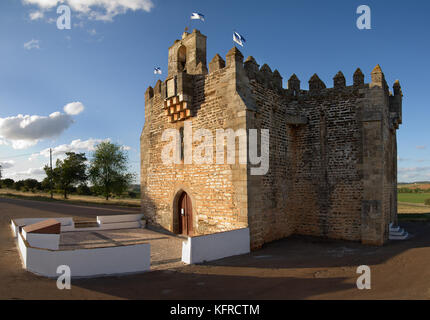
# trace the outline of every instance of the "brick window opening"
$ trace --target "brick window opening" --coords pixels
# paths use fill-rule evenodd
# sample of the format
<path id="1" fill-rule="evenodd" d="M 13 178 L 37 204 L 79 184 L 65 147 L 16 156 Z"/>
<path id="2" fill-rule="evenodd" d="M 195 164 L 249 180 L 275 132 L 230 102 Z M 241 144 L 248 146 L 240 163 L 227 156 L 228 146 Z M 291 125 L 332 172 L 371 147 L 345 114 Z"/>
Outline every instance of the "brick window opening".
<path id="1" fill-rule="evenodd" d="M 179 72 L 186 72 L 186 48 L 185 46 L 181 46 L 178 50 L 178 66 Z"/>
<path id="2" fill-rule="evenodd" d="M 180 137 L 180 158 L 182 162 L 184 159 L 184 127 L 182 127 L 179 129 Z"/>

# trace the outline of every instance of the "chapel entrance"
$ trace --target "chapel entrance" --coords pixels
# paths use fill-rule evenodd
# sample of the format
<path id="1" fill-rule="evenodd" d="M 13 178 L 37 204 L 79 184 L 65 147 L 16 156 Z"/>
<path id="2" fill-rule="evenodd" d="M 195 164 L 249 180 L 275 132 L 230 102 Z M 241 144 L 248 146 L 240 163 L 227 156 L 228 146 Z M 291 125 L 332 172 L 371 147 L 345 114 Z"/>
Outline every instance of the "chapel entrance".
<path id="1" fill-rule="evenodd" d="M 178 212 L 179 218 L 178 216 L 179 226 L 179 234 L 187 235 L 191 235 L 193 234 L 192 211 L 192 206 L 191 199 L 187 193 L 183 191 L 179 198 L 178 208 Z"/>

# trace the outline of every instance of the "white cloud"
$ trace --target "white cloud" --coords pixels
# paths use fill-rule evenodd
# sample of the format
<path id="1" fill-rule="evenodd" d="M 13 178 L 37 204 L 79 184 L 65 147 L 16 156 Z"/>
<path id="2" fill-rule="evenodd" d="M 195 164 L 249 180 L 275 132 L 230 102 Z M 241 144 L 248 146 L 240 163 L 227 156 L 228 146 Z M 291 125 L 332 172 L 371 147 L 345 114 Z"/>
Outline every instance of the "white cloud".
<path id="1" fill-rule="evenodd" d="M 419 145 L 421 146 L 416 146 L 416 149 L 421 150 L 427 149 L 426 148 L 426 146 L 424 145 Z"/>
<path id="2" fill-rule="evenodd" d="M 87 140 L 76 139 L 69 144 L 63 144 L 56 147 L 52 148 L 52 155 L 60 158 L 64 158 L 66 152 L 76 152 L 74 153 L 83 152 L 91 152 L 95 151 L 97 145 L 103 142 L 110 142 L 111 140 L 110 138 L 102 139 L 95 139 L 91 138 Z M 30 155 L 29 161 L 34 161 L 37 157 L 42 156 L 48 158 L 50 155 L 50 149 L 46 148 L 40 152 Z M 120 149 L 127 151 L 131 150 L 130 146 L 123 145 Z"/>
<path id="3" fill-rule="evenodd" d="M 71 102 L 73 103 L 68 103 L 68 104 L 63 107 L 65 108 L 63 108 L 67 115 L 77 115 L 81 113 L 84 109 L 85 108 L 83 104 L 80 102 Z"/>
<path id="4" fill-rule="evenodd" d="M 0 161 L 0 165 L 2 169 L 8 169 L 13 167 L 15 163 L 13 160 L 10 160 L 6 161 Z"/>
<path id="5" fill-rule="evenodd" d="M 44 16 L 44 12 L 41 10 L 35 10 L 37 11 L 30 12 L 29 16 L 30 20 L 38 20 L 43 18 Z"/>
<path id="6" fill-rule="evenodd" d="M 45 11 L 51 10 L 61 4 L 69 5 L 73 13 L 77 13 L 77 17 L 82 18 L 86 17 L 91 20 L 112 21 L 115 16 L 120 14 L 124 14 L 128 11 L 138 11 L 140 10 L 150 12 L 154 5 L 151 0 L 23 0 L 24 4 L 37 6 L 40 10 Z"/>
<path id="7" fill-rule="evenodd" d="M 76 152 L 94 151 L 96 145 L 102 142 L 106 141 L 106 142 L 111 140 L 109 138 L 105 139 L 94 139 L 90 138 L 90 139 L 83 141 L 79 139 L 73 141 L 69 144 L 65 144 L 52 148 L 52 153 L 54 156 L 65 155 L 66 152 Z M 47 148 L 38 153 L 32 154 L 29 160 L 33 160 L 39 156 L 50 157 L 50 150 L 51 149 Z"/>
<path id="8" fill-rule="evenodd" d="M 79 101 L 65 105 L 64 109 L 66 113 L 54 112 L 48 116 L 30 115 L 20 115 L 4 118 L 0 118 L 0 138 L 1 144 L 12 144 L 13 149 L 24 149 L 35 145 L 41 140 L 58 136 L 69 127 L 73 122 L 72 116 L 80 113 L 85 108 Z"/>
<path id="9" fill-rule="evenodd" d="M 28 170 L 15 172 L 9 173 L 7 176 L 14 179 L 15 180 L 30 178 L 39 178 L 43 175 L 45 175 L 45 170 L 44 172 L 43 167 L 39 168 L 29 168 Z"/>
<path id="10" fill-rule="evenodd" d="M 40 41 L 38 40 L 33 39 L 25 43 L 24 44 L 24 49 L 28 50 L 35 49 L 40 49 Z"/>
<path id="11" fill-rule="evenodd" d="M 409 167 L 399 168 L 398 171 L 398 181 L 401 182 L 406 182 L 423 181 L 430 180 L 430 166 L 425 166 L 421 167 Z"/>

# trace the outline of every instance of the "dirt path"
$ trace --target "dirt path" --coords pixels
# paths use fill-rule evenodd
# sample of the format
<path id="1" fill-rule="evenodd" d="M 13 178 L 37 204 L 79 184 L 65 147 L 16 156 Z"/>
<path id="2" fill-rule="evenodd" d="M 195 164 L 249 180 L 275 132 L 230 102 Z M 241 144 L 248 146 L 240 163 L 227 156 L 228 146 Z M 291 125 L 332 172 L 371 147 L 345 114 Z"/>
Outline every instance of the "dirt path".
<path id="1" fill-rule="evenodd" d="M 175 269 L 123 276 L 88 279 L 73 279 L 71 290 L 57 290 L 56 281 L 37 276 L 22 269 L 20 258 L 9 228 L 9 219 L 21 217 L 54 217 L 58 216 L 93 217 L 99 214 L 117 214 L 126 211 L 136 213 L 135 209 L 89 207 L 0 198 L 0 299 L 430 299 L 430 224 L 426 222 L 407 223 L 403 225 L 414 237 L 406 242 L 392 242 L 383 247 L 366 247 L 355 243 L 294 236 L 268 245 L 262 249 L 246 255 L 229 258 L 206 264 L 181 267 Z M 363 264 L 370 266 L 372 273 L 372 289 L 361 291 L 356 288 L 356 267 Z"/>

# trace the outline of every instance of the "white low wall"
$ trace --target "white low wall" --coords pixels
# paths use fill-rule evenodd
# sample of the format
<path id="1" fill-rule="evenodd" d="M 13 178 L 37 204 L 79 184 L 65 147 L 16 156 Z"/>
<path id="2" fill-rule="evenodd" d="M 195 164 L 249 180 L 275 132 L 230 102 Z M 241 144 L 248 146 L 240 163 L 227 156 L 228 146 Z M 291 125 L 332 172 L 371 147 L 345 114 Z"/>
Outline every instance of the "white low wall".
<path id="1" fill-rule="evenodd" d="M 14 220 L 11 220 L 11 230 L 13 234 L 13 237 L 16 238 L 17 236 L 18 228 Z"/>
<path id="2" fill-rule="evenodd" d="M 35 248 L 28 245 L 20 232 L 18 235 L 18 244 L 25 268 L 29 271 L 41 275 L 49 277 L 58 277 L 57 270 L 58 266 L 62 265 L 66 265 L 70 267 L 72 277 L 85 277 L 146 271 L 150 270 L 150 244 L 139 244 L 135 245 L 100 248 L 69 250 L 64 250 L 56 251 L 52 250 Z"/>
<path id="3" fill-rule="evenodd" d="M 139 228 L 143 226 L 143 222 L 145 222 L 141 220 L 144 214 L 129 214 L 125 215 L 97 216 L 97 221 L 99 225 L 97 227 L 75 228 L 73 218 L 69 217 L 65 218 L 54 218 L 61 223 L 61 232 L 84 231 L 109 230 L 118 229 Z M 25 218 L 21 219 L 17 219 L 11 220 L 11 227 L 14 237 L 16 237 L 19 231 L 19 226 L 28 225 L 32 224 L 49 219 L 51 218 Z"/>
<path id="4" fill-rule="evenodd" d="M 105 223 L 101 224 L 97 227 L 73 228 L 75 229 L 69 231 L 89 231 L 106 230 L 123 229 L 136 228 L 140 228 L 141 226 L 141 222 L 139 221 L 133 221 L 131 222 L 127 222 L 109 223 Z"/>
<path id="5" fill-rule="evenodd" d="M 59 249 L 60 235 L 61 234 L 46 234 L 32 233 L 28 233 L 24 230 L 22 230 L 22 234 L 24 238 L 28 242 L 30 246 L 38 248 L 42 248 L 46 249 L 57 250 Z"/>
<path id="6" fill-rule="evenodd" d="M 18 233 L 19 229 L 19 226 L 29 225 L 46 220 L 50 219 L 52 218 L 20 218 L 22 219 L 17 219 L 11 220 L 11 226 L 14 237 L 16 237 Z M 74 226 L 74 222 L 72 218 L 70 217 L 65 217 L 60 218 L 55 218 L 55 220 L 59 221 L 61 224 L 61 232 L 73 231 L 75 229 Z"/>
<path id="7" fill-rule="evenodd" d="M 119 223 L 140 221 L 142 219 L 143 215 L 144 214 L 128 214 L 126 215 L 119 215 L 101 216 L 97 216 L 97 220 L 99 224 Z"/>
<path id="8" fill-rule="evenodd" d="M 188 240 L 183 242 L 182 247 L 182 262 L 189 264 L 199 263 L 206 261 L 211 261 L 231 256 L 249 253 L 250 251 L 250 237 L 249 228 L 244 228 L 235 230 L 202 236 L 192 237 L 188 237 Z"/>

